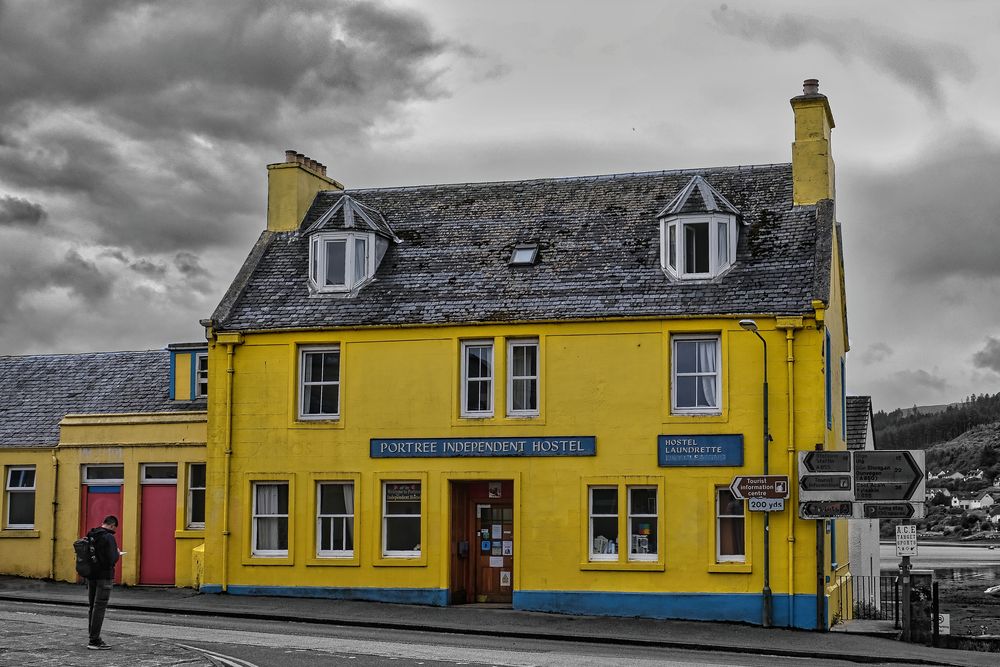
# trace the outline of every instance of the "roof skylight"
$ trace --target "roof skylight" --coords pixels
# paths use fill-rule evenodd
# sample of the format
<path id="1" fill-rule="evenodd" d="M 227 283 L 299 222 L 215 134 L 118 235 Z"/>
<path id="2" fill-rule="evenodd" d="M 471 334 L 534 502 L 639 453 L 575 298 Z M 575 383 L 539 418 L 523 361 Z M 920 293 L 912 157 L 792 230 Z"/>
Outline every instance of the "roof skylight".
<path id="1" fill-rule="evenodd" d="M 537 260 L 538 248 L 538 244 L 519 244 L 513 250 L 509 262 L 511 266 L 522 266 L 535 264 Z"/>

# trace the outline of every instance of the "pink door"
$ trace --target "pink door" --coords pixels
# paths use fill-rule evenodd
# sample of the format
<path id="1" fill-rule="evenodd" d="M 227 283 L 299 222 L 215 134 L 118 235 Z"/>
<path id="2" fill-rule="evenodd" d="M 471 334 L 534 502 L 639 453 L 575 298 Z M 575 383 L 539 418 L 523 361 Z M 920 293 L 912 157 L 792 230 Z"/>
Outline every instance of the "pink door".
<path id="1" fill-rule="evenodd" d="M 116 534 L 116 540 L 121 550 L 122 532 L 121 528 L 122 514 L 122 498 L 120 485 L 90 485 L 84 487 L 85 498 L 84 503 L 85 510 L 83 526 L 81 526 L 81 535 L 85 535 L 90 529 L 100 526 L 105 516 L 112 515 L 119 519 L 119 528 Z M 114 582 L 121 583 L 121 558 L 115 568 Z"/>
<path id="2" fill-rule="evenodd" d="M 146 585 L 173 585 L 175 581 L 176 549 L 175 550 L 176 484 L 146 484 L 142 486 L 140 529 L 140 546 L 139 583 Z"/>

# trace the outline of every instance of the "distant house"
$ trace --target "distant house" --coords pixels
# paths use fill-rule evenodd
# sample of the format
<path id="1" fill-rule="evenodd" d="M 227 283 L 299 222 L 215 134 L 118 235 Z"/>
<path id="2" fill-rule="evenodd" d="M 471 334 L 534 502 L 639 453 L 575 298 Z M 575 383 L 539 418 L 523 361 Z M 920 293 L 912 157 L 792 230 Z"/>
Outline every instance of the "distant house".
<path id="1" fill-rule="evenodd" d="M 940 476 L 941 479 L 949 479 L 958 481 L 963 480 L 967 477 L 964 474 L 958 471 L 954 471 Z"/>
<path id="2" fill-rule="evenodd" d="M 1000 501 L 1000 488 L 992 487 L 981 490 L 975 497 L 973 509 L 979 509 L 989 507 Z"/>
<path id="3" fill-rule="evenodd" d="M 982 480 L 984 473 L 982 469 L 976 469 L 968 474 L 965 479 L 968 480 Z"/>

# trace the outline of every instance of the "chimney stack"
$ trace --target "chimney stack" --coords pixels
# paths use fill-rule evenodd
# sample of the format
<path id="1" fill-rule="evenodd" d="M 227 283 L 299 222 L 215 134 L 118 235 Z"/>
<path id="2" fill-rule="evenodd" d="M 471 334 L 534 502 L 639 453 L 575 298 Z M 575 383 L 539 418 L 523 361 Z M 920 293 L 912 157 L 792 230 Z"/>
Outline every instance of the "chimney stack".
<path id="1" fill-rule="evenodd" d="M 326 176 L 326 166 L 290 148 L 284 151 L 284 162 L 267 165 L 268 189 L 267 230 L 281 232 L 298 230 L 303 219 L 318 192 L 325 190 L 344 190 L 344 185 Z"/>
<path id="2" fill-rule="evenodd" d="M 827 97 L 819 92 L 819 79 L 806 79 L 803 83 L 803 94 L 790 100 L 794 115 L 794 142 L 792 146 L 793 205 L 813 205 L 822 199 L 835 199 L 835 167 L 830 148 L 831 131 L 835 126 Z"/>

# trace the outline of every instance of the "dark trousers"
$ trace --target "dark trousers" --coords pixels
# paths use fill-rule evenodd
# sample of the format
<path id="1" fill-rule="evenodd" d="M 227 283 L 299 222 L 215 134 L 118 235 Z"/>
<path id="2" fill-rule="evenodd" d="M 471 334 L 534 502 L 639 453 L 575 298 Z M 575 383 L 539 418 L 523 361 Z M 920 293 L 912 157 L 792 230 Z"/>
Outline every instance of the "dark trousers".
<path id="1" fill-rule="evenodd" d="M 96 643 L 101 641 L 101 631 L 106 611 L 113 585 L 113 580 L 109 579 L 87 579 L 89 609 L 88 616 L 89 638 L 90 643 Z"/>

